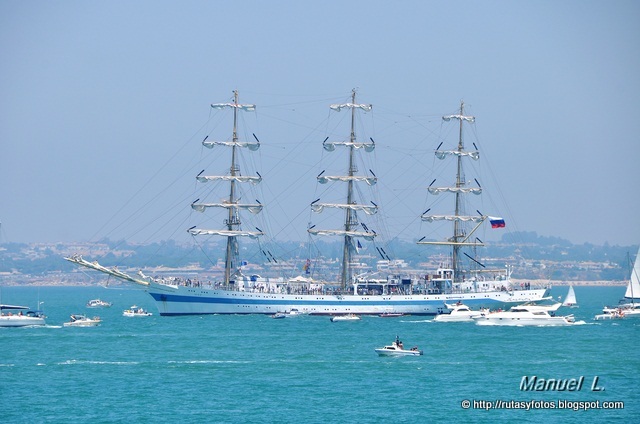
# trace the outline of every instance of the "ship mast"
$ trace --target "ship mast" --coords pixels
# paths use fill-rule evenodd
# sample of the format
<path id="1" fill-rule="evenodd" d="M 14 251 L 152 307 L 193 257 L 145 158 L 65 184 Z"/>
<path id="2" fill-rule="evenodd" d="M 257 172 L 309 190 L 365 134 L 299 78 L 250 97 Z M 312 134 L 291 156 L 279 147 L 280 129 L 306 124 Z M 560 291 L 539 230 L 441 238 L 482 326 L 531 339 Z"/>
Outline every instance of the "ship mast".
<path id="1" fill-rule="evenodd" d="M 428 209 L 422 216 L 422 220 L 430 222 L 437 221 L 453 221 L 453 236 L 444 241 L 419 241 L 418 244 L 445 245 L 452 247 L 452 265 L 454 281 L 459 281 L 463 280 L 460 249 L 465 246 L 483 246 L 482 242 L 468 241 L 471 236 L 489 216 L 480 214 L 475 216 L 465 215 L 463 196 L 467 194 L 481 194 L 482 190 L 481 186 L 468 188 L 463 169 L 463 160 L 468 157 L 475 160 L 479 160 L 479 151 L 466 151 L 463 139 L 463 125 L 465 121 L 471 123 L 475 121 L 475 117 L 464 115 L 464 103 L 461 102 L 459 114 L 443 116 L 444 121 L 459 120 L 459 134 L 457 148 L 451 151 L 441 150 L 436 150 L 435 154 L 438 159 L 444 159 L 450 156 L 455 156 L 457 161 L 456 179 L 454 187 L 434 187 L 430 185 L 428 189 L 430 194 L 451 193 L 455 195 L 455 207 L 453 215 L 427 215 Z M 464 226 L 467 221 L 477 225 L 467 233 Z"/>
<path id="2" fill-rule="evenodd" d="M 458 275 L 457 271 L 461 268 L 461 262 L 459 256 L 459 251 L 461 246 L 457 243 L 464 238 L 464 229 L 459 220 L 453 220 L 454 228 L 452 256 L 452 264 L 454 272 L 454 276 Z M 457 159 L 456 188 L 461 188 L 464 184 L 464 179 L 462 159 L 462 155 L 458 154 Z M 462 212 L 462 194 L 460 190 L 455 190 L 455 216 L 461 216 Z M 464 150 L 463 137 L 463 119 L 459 119 L 459 136 L 457 150 L 461 154 Z M 464 117 L 464 102 L 461 101 L 459 116 Z"/>
<path id="3" fill-rule="evenodd" d="M 232 141 L 208 141 L 208 135 L 202 142 L 202 146 L 212 149 L 217 146 L 225 148 L 231 147 L 231 164 L 229 174 L 221 176 L 213 176 L 203 175 L 204 169 L 196 176 L 196 180 L 201 183 L 216 181 L 230 182 L 229 196 L 222 203 L 212 203 L 202 202 L 198 199 L 191 203 L 191 208 L 198 212 L 204 212 L 210 208 L 222 208 L 228 210 L 227 217 L 224 221 L 226 229 L 222 230 L 210 229 L 203 229 L 192 227 L 187 230 L 192 236 L 203 235 L 215 235 L 227 238 L 225 257 L 225 269 L 224 284 L 227 288 L 239 272 L 239 260 L 238 237 L 245 237 L 256 238 L 264 234 L 261 230 L 255 231 L 241 230 L 240 209 L 254 214 L 261 213 L 263 206 L 258 200 L 254 203 L 241 203 L 238 194 L 238 184 L 244 183 L 259 184 L 263 178 L 256 172 L 257 176 L 243 176 L 237 164 L 238 149 L 246 148 L 254 152 L 260 148 L 260 142 L 254 134 L 255 142 L 239 141 L 237 134 L 237 127 L 238 111 L 254 111 L 256 106 L 252 104 L 238 104 L 238 92 L 234 91 L 233 103 L 210 104 L 213 109 L 232 108 L 234 115 Z M 138 277 L 130 275 L 120 271 L 116 268 L 107 268 L 95 262 L 89 262 L 77 254 L 64 259 L 77 264 L 128 281 L 145 286 L 149 286 L 152 279 L 140 271 Z"/>
<path id="4" fill-rule="evenodd" d="M 238 99 L 238 91 L 234 90 L 233 103 L 212 104 L 211 107 L 215 109 L 233 108 L 233 128 L 231 141 L 209 141 L 205 138 L 202 144 L 206 147 L 222 146 L 231 148 L 231 163 L 228 176 L 202 176 L 203 171 L 196 177 L 199 182 L 205 183 L 211 181 L 229 181 L 229 194 L 227 200 L 222 203 L 202 203 L 199 198 L 190 205 L 196 211 L 203 212 L 208 208 L 226 208 L 228 212 L 224 224 L 227 230 L 214 230 L 198 229 L 193 227 L 188 230 L 192 235 L 216 235 L 226 237 L 224 285 L 229 287 L 239 268 L 239 249 L 237 236 L 246 236 L 254 238 L 263 234 L 261 230 L 256 231 L 247 231 L 241 230 L 240 210 L 247 210 L 254 214 L 259 213 L 262 209 L 260 202 L 252 204 L 241 204 L 238 194 L 238 183 L 247 183 L 258 184 L 262 179 L 259 173 L 255 176 L 243 176 L 238 166 L 238 156 L 240 148 L 247 148 L 253 151 L 257 150 L 261 144 L 256 137 L 256 142 L 241 142 L 237 136 L 238 111 L 255 111 L 255 105 L 249 104 L 239 104 Z"/>
<path id="5" fill-rule="evenodd" d="M 237 134 L 238 91 L 234 90 L 233 124 L 231 164 L 230 171 L 231 178 L 230 185 L 229 204 L 237 204 L 236 193 L 236 180 L 233 178 L 238 174 L 239 170 L 236 162 L 237 146 L 238 139 Z M 239 259 L 238 242 L 235 236 L 227 236 L 225 260 L 225 271 L 224 282 L 225 286 L 229 285 L 231 274 L 231 270 L 235 269 Z M 230 233 L 236 228 L 240 228 L 240 221 L 237 208 L 229 208 L 228 213 L 228 218 L 225 222 Z"/>
<path id="6" fill-rule="evenodd" d="M 373 152 L 376 143 L 371 139 L 370 143 L 358 142 L 355 131 L 356 108 L 366 111 L 371 111 L 372 105 L 356 104 L 356 90 L 354 89 L 351 96 L 351 103 L 330 105 L 331 110 L 339 111 L 344 108 L 351 109 L 351 127 L 349 141 L 335 142 L 327 142 L 328 138 L 323 142 L 324 149 L 328 151 L 334 151 L 337 146 L 349 147 L 349 154 L 347 175 L 339 176 L 325 176 L 323 171 L 317 178 L 319 183 L 324 184 L 330 181 L 347 182 L 347 192 L 346 203 L 340 204 L 318 203 L 320 199 L 315 200 L 311 205 L 313 211 L 319 213 L 325 208 L 339 208 L 345 210 L 343 229 L 337 230 L 319 230 L 312 227 L 308 229 L 309 234 L 320 235 L 339 235 L 343 237 L 343 250 L 340 283 L 344 290 L 351 282 L 352 276 L 351 263 L 356 243 L 355 239 L 359 237 L 371 240 L 376 236 L 375 232 L 369 230 L 363 225 L 364 231 L 357 231 L 359 224 L 357 211 L 362 211 L 369 215 L 375 214 L 377 210 L 377 204 L 367 205 L 357 204 L 354 194 L 354 187 L 356 182 L 363 182 L 373 186 L 377 181 L 376 175 L 368 176 L 357 175 L 358 170 L 355 163 L 357 150 L 362 148 L 366 152 Z"/>
<path id="7" fill-rule="evenodd" d="M 354 210 L 347 208 L 345 215 L 345 223 L 344 227 L 345 231 L 343 250 L 341 281 L 342 288 L 346 287 L 351 278 L 351 259 L 353 251 L 353 240 L 349 233 L 357 223 L 357 217 Z M 355 108 L 351 108 L 351 124 L 349 154 L 349 163 L 348 174 L 349 178 L 347 184 L 347 205 L 353 204 L 353 177 L 357 171 L 354 162 L 354 144 L 356 139 L 355 130 Z M 356 94 L 355 89 L 352 92 L 352 104 L 355 104 L 355 98 Z"/>

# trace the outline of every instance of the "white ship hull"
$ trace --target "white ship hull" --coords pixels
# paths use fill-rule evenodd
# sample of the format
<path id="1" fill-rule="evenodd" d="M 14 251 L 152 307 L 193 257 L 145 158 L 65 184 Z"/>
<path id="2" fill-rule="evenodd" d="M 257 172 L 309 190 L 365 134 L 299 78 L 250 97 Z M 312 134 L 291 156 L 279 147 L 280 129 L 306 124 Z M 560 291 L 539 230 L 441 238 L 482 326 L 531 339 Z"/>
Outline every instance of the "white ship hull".
<path id="1" fill-rule="evenodd" d="M 10 316 L 0 316 L 0 327 L 13 327 L 36 326 L 43 326 L 46 324 L 44 318 L 40 317 L 33 317 L 25 316 L 14 315 Z"/>
<path id="2" fill-rule="evenodd" d="M 391 310 L 396 313 L 416 315 L 435 315 L 443 311 L 445 302 L 449 303 L 459 301 L 474 307 L 498 307 L 512 305 L 530 301 L 539 301 L 547 295 L 547 289 L 524 290 L 509 292 L 502 291 L 481 293 L 406 295 L 333 295 L 285 294 L 237 291 L 179 286 L 167 286 L 153 283 L 145 289 L 154 299 L 160 315 L 243 314 L 273 314 L 279 311 L 297 309 L 303 313 L 320 315 L 349 314 L 377 315 Z"/>

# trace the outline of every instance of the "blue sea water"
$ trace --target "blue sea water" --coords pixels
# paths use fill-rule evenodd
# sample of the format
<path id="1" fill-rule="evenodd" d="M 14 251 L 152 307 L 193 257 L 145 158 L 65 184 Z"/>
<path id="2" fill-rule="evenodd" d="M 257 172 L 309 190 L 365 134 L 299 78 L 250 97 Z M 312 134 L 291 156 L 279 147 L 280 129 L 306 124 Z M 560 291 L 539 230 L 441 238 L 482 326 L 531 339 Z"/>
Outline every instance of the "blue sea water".
<path id="1" fill-rule="evenodd" d="M 0 328 L 0 407 L 2 423 L 134 422 L 139 423 L 295 423 L 354 422 L 361 423 L 404 422 L 559 422 L 568 423 L 636 421 L 640 410 L 637 377 L 640 367 L 639 343 L 640 319 L 593 321 L 604 305 L 617 303 L 624 293 L 624 287 L 575 287 L 579 309 L 560 309 L 561 314 L 573 313 L 588 324 L 566 328 L 536 327 L 480 327 L 470 323 L 434 323 L 429 317 L 364 318 L 360 321 L 331 323 L 328 317 L 301 316 L 278 320 L 263 316 L 207 316 L 124 318 L 121 311 L 136 304 L 156 313 L 151 297 L 136 288 L 71 287 L 3 287 L 2 303 L 35 305 L 41 300 L 47 317 L 47 327 Z M 580 392 L 532 392 L 519 390 L 523 376 L 563 379 L 580 378 L 586 380 Z M 389 343 L 398 335 L 409 346 L 417 345 L 426 352 L 422 357 L 378 358 L 373 349 Z M 73 328 L 61 326 L 75 312 L 102 316 L 103 324 L 93 328 Z M 554 402 L 556 407 L 561 399 L 576 409 L 526 409 L 525 401 Z M 590 402 L 589 407 L 611 401 L 624 401 L 624 409 L 584 409 L 576 402 Z M 114 303 L 108 309 L 87 309 L 84 304 L 95 297 Z M 477 401 L 506 401 L 506 409 L 488 409 Z M 567 287 L 553 288 L 553 296 L 565 296 Z M 594 377 L 601 391 L 590 390 Z M 466 399 L 472 403 L 467 410 L 461 406 Z"/>

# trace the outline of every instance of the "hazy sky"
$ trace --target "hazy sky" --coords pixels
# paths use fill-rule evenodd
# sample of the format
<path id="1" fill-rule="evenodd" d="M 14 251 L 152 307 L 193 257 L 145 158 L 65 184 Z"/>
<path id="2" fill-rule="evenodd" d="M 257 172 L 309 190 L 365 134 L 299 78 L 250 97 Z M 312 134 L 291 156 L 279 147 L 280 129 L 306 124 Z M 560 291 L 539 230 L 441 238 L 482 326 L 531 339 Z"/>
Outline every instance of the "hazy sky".
<path id="1" fill-rule="evenodd" d="M 280 238 L 305 239 L 309 203 L 317 197 L 315 177 L 321 170 L 323 137 L 347 136 L 346 127 L 330 126 L 329 104 L 347 101 L 352 88 L 358 88 L 358 99 L 375 107 L 362 123 L 378 145 L 375 156 L 381 204 L 388 232 L 409 239 L 426 231 L 418 218 L 426 204 L 426 187 L 433 178 L 433 151 L 441 140 L 456 134 L 439 122 L 442 115 L 456 112 L 462 99 L 477 120 L 472 140 L 479 144 L 490 178 L 481 181 L 498 201 L 486 204 L 484 212 L 505 216 L 508 228 L 564 238 L 576 243 L 638 244 L 640 240 L 640 139 L 640 2 L 634 1 L 266 1 L 38 1 L 5 0 L 0 3 L 0 216 L 3 242 L 46 242 L 128 238 L 141 241 L 183 238 L 195 219 L 188 206 L 197 194 L 194 176 L 204 168 L 210 176 L 225 170 L 199 145 L 205 134 L 225 138 L 231 130 L 230 116 L 211 111 L 209 104 L 229 101 L 237 88 L 241 102 L 258 104 L 257 112 L 247 115 L 245 140 L 255 131 L 262 144 L 256 164 L 264 179 L 263 198 L 269 214 L 269 230 Z"/>

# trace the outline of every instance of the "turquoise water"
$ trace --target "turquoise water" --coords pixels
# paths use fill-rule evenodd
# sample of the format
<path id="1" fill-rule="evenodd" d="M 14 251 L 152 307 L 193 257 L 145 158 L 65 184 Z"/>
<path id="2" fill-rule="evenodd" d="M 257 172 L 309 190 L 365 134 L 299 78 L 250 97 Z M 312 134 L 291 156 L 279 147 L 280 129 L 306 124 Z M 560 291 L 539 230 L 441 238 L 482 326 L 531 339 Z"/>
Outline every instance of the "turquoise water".
<path id="1" fill-rule="evenodd" d="M 303 316 L 277 320 L 264 316 L 230 316 L 125 318 L 120 314 L 134 303 L 156 312 L 152 299 L 141 290 L 97 287 L 3 287 L 2 303 L 36 305 L 39 298 L 48 317 L 46 327 L 0 329 L 0 409 L 4 423 L 132 422 L 141 423 L 182 423 L 229 422 L 233 423 L 416 422 L 494 422 L 498 421 L 579 423 L 620 421 L 637 422 L 640 404 L 637 376 L 640 366 L 639 343 L 640 319 L 596 322 L 592 318 L 606 304 L 614 304 L 624 295 L 624 287 L 575 287 L 580 308 L 559 310 L 562 314 L 573 313 L 588 324 L 569 328 L 519 327 L 478 327 L 471 323 L 435 323 L 424 317 L 378 318 L 365 316 L 361 321 L 331 323 L 328 317 Z M 462 409 L 462 400 L 547 401 L 624 401 L 624 409 L 559 410 L 541 409 Z M 528 392 L 519 390 L 523 375 L 544 378 L 570 379 L 585 376 L 581 392 Z M 390 343 L 398 334 L 407 346 L 417 345 L 426 352 L 423 357 L 379 358 L 372 349 Z M 61 326 L 73 312 L 102 316 L 103 324 L 94 328 L 73 328 Z M 86 309 L 84 304 L 95 297 L 115 303 L 109 309 Z M 604 391 L 590 391 L 595 376 Z M 567 288 L 558 286 L 551 294 L 565 296 Z"/>

